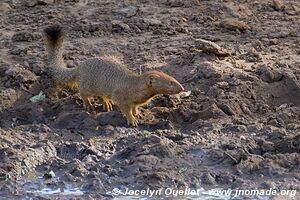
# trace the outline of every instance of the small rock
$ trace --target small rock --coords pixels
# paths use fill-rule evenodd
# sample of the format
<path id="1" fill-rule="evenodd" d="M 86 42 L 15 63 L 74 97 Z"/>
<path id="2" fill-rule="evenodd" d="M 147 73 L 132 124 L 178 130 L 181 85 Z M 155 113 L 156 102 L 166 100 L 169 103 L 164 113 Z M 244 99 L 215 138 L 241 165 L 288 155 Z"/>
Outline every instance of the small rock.
<path id="1" fill-rule="evenodd" d="M 70 164 L 69 162 L 69 166 L 72 170 L 70 172 L 71 175 L 78 177 L 83 177 L 88 174 L 88 172 L 86 168 L 85 163 L 84 163 L 81 161 L 75 158 Z"/>
<path id="2" fill-rule="evenodd" d="M 95 127 L 99 126 L 98 125 L 98 121 L 94 120 L 96 119 L 89 118 L 85 118 L 82 122 L 81 126 L 79 127 L 82 129 L 93 129 L 94 131 Z"/>
<path id="3" fill-rule="evenodd" d="M 13 47 L 10 51 L 9 49 L 9 53 L 13 55 L 21 55 L 22 56 L 27 55 L 28 48 L 24 47 Z"/>
<path id="4" fill-rule="evenodd" d="M 176 95 L 180 98 L 186 98 L 190 96 L 192 92 L 190 91 L 185 91 L 187 92 L 182 92 Z"/>
<path id="5" fill-rule="evenodd" d="M 237 125 L 229 123 L 229 124 L 226 125 L 222 130 L 222 131 L 235 132 L 239 132 L 241 133 L 247 131 L 247 127 L 244 125 Z"/>
<path id="6" fill-rule="evenodd" d="M 144 23 L 145 23 L 151 26 L 160 26 L 162 23 L 160 20 L 151 18 L 149 19 L 150 18 L 145 18 L 143 19 Z"/>
<path id="7" fill-rule="evenodd" d="M 264 42 L 262 43 L 269 46 L 272 45 L 278 45 L 279 44 L 279 40 L 276 38 L 261 38 L 261 42 Z"/>
<path id="8" fill-rule="evenodd" d="M 259 185 L 259 188 L 268 189 L 272 188 L 276 188 L 276 186 L 274 182 L 270 181 L 266 181 L 262 183 Z"/>
<path id="9" fill-rule="evenodd" d="M 268 35 L 269 39 L 273 39 L 276 38 L 274 39 L 281 38 L 286 38 L 290 36 L 290 32 L 284 31 L 281 31 L 277 32 L 270 32 Z"/>
<path id="10" fill-rule="evenodd" d="M 39 94 L 34 96 L 30 98 L 30 101 L 36 103 L 34 102 L 38 102 L 44 100 L 46 96 L 44 95 L 46 94 L 43 94 L 42 90 Z"/>
<path id="11" fill-rule="evenodd" d="M 246 137 L 244 136 L 240 136 L 240 140 L 246 140 Z"/>
<path id="12" fill-rule="evenodd" d="M 26 6 L 29 7 L 33 7 L 38 4 L 38 1 L 36 0 L 27 0 L 25 3 Z"/>
<path id="13" fill-rule="evenodd" d="M 287 108 L 288 106 L 288 104 L 284 103 L 286 104 L 283 104 L 278 107 L 276 107 L 276 111 L 282 110 Z"/>
<path id="14" fill-rule="evenodd" d="M 241 84 L 241 80 L 235 77 L 233 77 L 229 79 L 228 82 L 229 86 L 237 86 Z"/>
<path id="15" fill-rule="evenodd" d="M 17 74 L 19 75 L 15 78 L 18 80 L 23 83 L 33 83 L 37 78 L 33 73 L 27 70 L 22 70 L 20 74 Z"/>
<path id="16" fill-rule="evenodd" d="M 23 65 L 26 69 L 28 69 L 30 65 L 29 64 L 26 60 L 25 62 L 24 60 Z"/>
<path id="17" fill-rule="evenodd" d="M 42 5 L 53 4 L 54 2 L 54 0 L 29 0 L 25 1 L 25 6 L 29 7 L 33 7 L 39 4 Z"/>
<path id="18" fill-rule="evenodd" d="M 15 33 L 12 37 L 12 41 L 16 42 L 20 42 L 23 41 L 28 42 L 33 41 L 34 37 L 33 34 L 32 34 L 28 32 L 24 31 L 25 32 L 19 32 Z"/>
<path id="19" fill-rule="evenodd" d="M 269 41 L 271 45 L 275 45 L 279 44 L 279 40 L 275 38 L 273 39 L 269 39 Z"/>
<path id="20" fill-rule="evenodd" d="M 152 135 L 148 137 L 148 140 L 152 143 L 159 143 L 163 140 L 158 136 L 156 135 Z"/>
<path id="21" fill-rule="evenodd" d="M 44 69 L 44 64 L 42 63 L 34 63 L 32 66 L 32 70 L 35 74 L 40 75 L 41 75 Z"/>
<path id="22" fill-rule="evenodd" d="M 11 6 L 10 8 L 9 4 L 5 3 L 0 3 L 0 15 L 5 13 L 9 11 L 10 9 L 11 11 Z"/>
<path id="23" fill-rule="evenodd" d="M 275 82 L 282 80 L 283 76 L 283 74 L 281 74 L 278 70 L 272 69 L 266 65 L 262 65 L 258 70 L 258 73 L 261 79 L 266 82 L 270 83 Z"/>
<path id="24" fill-rule="evenodd" d="M 253 48 L 252 47 L 246 55 L 247 55 L 247 60 L 251 62 L 260 62 L 262 59 L 262 55 Z"/>
<path id="25" fill-rule="evenodd" d="M 72 60 L 68 60 L 67 59 L 66 64 L 68 68 L 72 68 L 75 67 L 74 61 Z"/>
<path id="26" fill-rule="evenodd" d="M 128 18 L 133 16 L 137 14 L 138 8 L 134 6 L 127 6 L 129 7 L 125 7 L 120 9 L 116 11 L 116 13 L 124 16 Z"/>
<path id="27" fill-rule="evenodd" d="M 99 31 L 102 25 L 98 23 L 91 23 L 87 25 L 86 24 L 85 29 L 89 32 L 95 32 Z"/>
<path id="28" fill-rule="evenodd" d="M 3 169 L 1 167 L 0 170 L 0 181 L 5 181 L 10 178 L 9 173 Z"/>
<path id="29" fill-rule="evenodd" d="M 202 78 L 207 78 L 205 79 L 214 78 L 219 78 L 221 77 L 221 73 L 219 69 L 212 63 L 207 61 L 208 62 L 204 62 L 200 64 L 199 64 L 198 68 L 199 72 L 199 77 Z"/>
<path id="30" fill-rule="evenodd" d="M 216 55 L 219 56 L 223 57 L 230 56 L 231 54 L 230 52 L 216 44 L 216 43 L 209 41 L 201 39 L 194 39 L 196 47 L 201 49 L 204 53 L 211 53 Z"/>
<path id="31" fill-rule="evenodd" d="M 54 0 L 38 0 L 38 3 L 44 5 L 49 4 L 53 4 L 54 2 Z"/>
<path id="32" fill-rule="evenodd" d="M 124 126 L 128 123 L 127 122 L 123 116 L 116 112 L 107 112 L 102 114 L 97 117 L 97 120 L 100 126 L 110 125 L 115 126 Z"/>
<path id="33" fill-rule="evenodd" d="M 11 67 L 5 71 L 5 75 L 11 77 L 15 77 L 19 72 L 19 70 L 17 68 Z"/>
<path id="34" fill-rule="evenodd" d="M 236 177 L 234 177 L 228 173 L 223 173 L 225 174 L 222 174 L 216 178 L 216 179 L 219 185 L 220 184 L 230 184 L 234 182 L 232 181 L 236 179 Z"/>
<path id="35" fill-rule="evenodd" d="M 111 22 L 112 26 L 113 32 L 117 32 L 118 33 L 122 32 L 126 32 L 130 31 L 130 27 L 125 23 L 121 21 L 115 20 L 114 20 Z"/>
<path id="36" fill-rule="evenodd" d="M 183 7 L 184 5 L 184 1 L 178 0 L 168 0 L 167 3 L 169 6 L 174 7 Z"/>
<path id="37" fill-rule="evenodd" d="M 217 85 L 219 88 L 224 89 L 228 89 L 229 88 L 229 84 L 227 82 L 223 81 L 224 82 L 218 82 Z"/>
<path id="38" fill-rule="evenodd" d="M 215 185 L 216 183 L 215 179 L 210 173 L 206 173 L 202 175 L 201 178 L 201 182 L 204 184 L 211 185 Z"/>
<path id="39" fill-rule="evenodd" d="M 269 119 L 268 123 L 266 124 L 281 128 L 284 127 L 285 127 L 285 122 L 279 117 L 275 118 L 273 118 Z"/>
<path id="40" fill-rule="evenodd" d="M 290 130 L 296 130 L 300 129 L 300 125 L 295 123 L 290 123 L 286 125 L 286 128 Z"/>
<path id="41" fill-rule="evenodd" d="M 105 186 L 102 181 L 98 178 L 92 178 L 94 179 L 90 179 L 88 183 L 89 184 L 84 185 L 83 189 L 87 191 L 99 191 L 97 192 L 104 190 L 102 189 L 106 187 Z"/>
<path id="42" fill-rule="evenodd" d="M 224 95 L 224 91 L 220 88 L 216 86 L 212 86 L 214 87 L 210 87 L 210 88 L 206 94 L 207 95 L 210 97 L 214 97 L 213 98 L 223 95 Z"/>
<path id="43" fill-rule="evenodd" d="M 260 147 L 263 152 L 274 152 L 276 150 L 273 142 L 270 142 L 263 139 L 258 139 L 257 143 Z"/>
<path id="44" fill-rule="evenodd" d="M 53 178 L 55 177 L 55 173 L 51 170 L 50 172 L 44 174 L 44 178 L 48 179 Z"/>
<path id="45" fill-rule="evenodd" d="M 244 31 L 250 28 L 245 22 L 240 21 L 236 19 L 230 18 L 223 20 L 220 24 L 220 26 L 226 29 L 233 31 L 240 30 L 240 31 Z"/>
<path id="46" fill-rule="evenodd" d="M 292 5 L 293 10 L 296 14 L 299 13 L 300 13 L 300 7 L 296 5 Z"/>
<path id="47" fill-rule="evenodd" d="M 79 112 L 81 113 L 76 112 L 72 112 L 68 113 L 69 112 L 63 113 L 63 112 L 59 114 L 56 120 L 53 124 L 53 126 L 58 127 L 58 128 L 63 127 L 66 129 L 83 129 L 88 128 L 86 129 L 94 130 L 98 124 L 98 122 L 89 117 L 88 113 L 84 112 Z"/>
<path id="48" fill-rule="evenodd" d="M 277 11 L 282 11 L 284 8 L 285 7 L 282 1 L 280 0 L 273 0 L 273 8 Z"/>
<path id="49" fill-rule="evenodd" d="M 242 102 L 244 103 L 241 103 L 241 108 L 244 113 L 250 115 L 252 114 L 250 110 L 246 104 L 247 103 Z"/>
<path id="50" fill-rule="evenodd" d="M 217 104 L 220 109 L 226 114 L 231 116 L 234 115 L 235 115 L 235 113 L 232 108 L 228 105 L 224 103 L 220 103 L 222 104 Z"/>

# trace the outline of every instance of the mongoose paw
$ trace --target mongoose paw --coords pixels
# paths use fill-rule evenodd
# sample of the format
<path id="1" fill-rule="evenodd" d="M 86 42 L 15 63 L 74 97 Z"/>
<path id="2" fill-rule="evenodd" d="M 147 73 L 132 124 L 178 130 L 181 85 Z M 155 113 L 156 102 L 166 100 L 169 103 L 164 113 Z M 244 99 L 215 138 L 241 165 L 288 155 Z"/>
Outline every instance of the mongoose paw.
<path id="1" fill-rule="evenodd" d="M 138 120 L 137 119 L 133 119 L 129 121 L 128 124 L 129 125 L 130 123 L 133 127 L 137 127 L 138 125 Z"/>
<path id="2" fill-rule="evenodd" d="M 132 113 L 134 117 L 139 118 L 140 118 L 140 112 L 137 108 L 133 108 L 135 109 L 132 109 Z"/>
<path id="3" fill-rule="evenodd" d="M 118 105 L 122 113 L 126 116 L 128 123 L 129 124 L 130 124 L 135 127 L 138 125 L 138 120 L 134 117 L 132 108 L 129 106 L 125 104 L 121 105 L 123 104 L 120 104 Z"/>
<path id="4" fill-rule="evenodd" d="M 84 104 L 84 109 L 89 112 L 90 112 L 94 111 L 94 107 L 93 106 L 85 105 Z"/>
<path id="5" fill-rule="evenodd" d="M 103 109 L 108 112 L 112 111 L 113 109 L 112 108 L 112 104 L 110 103 L 104 103 L 103 105 Z"/>
<path id="6" fill-rule="evenodd" d="M 134 115 L 136 118 L 140 119 L 141 117 L 140 113 L 138 113 Z"/>
<path id="7" fill-rule="evenodd" d="M 86 111 L 87 110 L 89 112 L 93 111 L 94 109 L 93 105 L 92 105 L 88 96 L 81 93 L 80 95 L 83 101 L 83 105 Z"/>
<path id="8" fill-rule="evenodd" d="M 112 105 L 110 101 L 105 99 L 103 99 L 103 109 L 107 111 L 108 112 L 112 111 L 113 109 L 112 110 Z"/>

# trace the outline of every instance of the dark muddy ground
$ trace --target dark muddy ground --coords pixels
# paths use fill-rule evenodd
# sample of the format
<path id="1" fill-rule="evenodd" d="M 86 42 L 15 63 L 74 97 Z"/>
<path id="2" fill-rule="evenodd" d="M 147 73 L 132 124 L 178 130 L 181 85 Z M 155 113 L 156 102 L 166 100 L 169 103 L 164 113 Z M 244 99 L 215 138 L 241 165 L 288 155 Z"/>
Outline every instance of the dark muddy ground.
<path id="1" fill-rule="evenodd" d="M 0 199 L 19 199 L 39 196 L 29 192 L 47 187 L 54 188 L 78 187 L 84 193 L 80 198 L 110 199 L 111 189 L 128 187 L 137 189 L 177 187 L 204 188 L 258 189 L 296 190 L 300 192 L 300 46 L 300 3 L 296 0 L 256 0 L 223 0 L 209 1 L 191 0 L 187 1 L 173 0 L 142 1 L 78 0 L 1 0 L 0 5 L 0 155 Z M 172 96 L 160 96 L 141 109 L 142 119 L 138 129 L 128 126 L 124 117 L 118 111 L 104 112 L 100 104 L 95 100 L 98 111 L 89 113 L 83 109 L 82 102 L 76 91 L 69 91 L 54 86 L 45 69 L 46 54 L 42 36 L 42 28 L 53 23 L 60 23 L 66 28 L 68 35 L 65 51 L 65 60 L 71 68 L 84 59 L 108 54 L 119 57 L 130 69 L 138 72 L 156 68 L 175 76 L 190 92 Z M 227 50 L 228 55 L 213 53 L 198 45 L 197 39 L 204 39 L 215 43 Z M 33 104 L 29 99 L 42 91 L 46 98 Z M 53 179 L 40 178 L 51 171 L 56 174 Z M 45 198 L 64 198 L 58 196 Z M 273 199 L 287 199 L 277 197 Z"/>

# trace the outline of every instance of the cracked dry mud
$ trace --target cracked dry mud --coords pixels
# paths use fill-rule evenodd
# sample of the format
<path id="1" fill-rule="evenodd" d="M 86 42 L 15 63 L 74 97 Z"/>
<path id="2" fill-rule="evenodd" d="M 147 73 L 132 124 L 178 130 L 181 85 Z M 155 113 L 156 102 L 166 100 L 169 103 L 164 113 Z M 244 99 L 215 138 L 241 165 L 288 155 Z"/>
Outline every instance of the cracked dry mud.
<path id="1" fill-rule="evenodd" d="M 82 189 L 84 199 L 111 198 L 106 194 L 114 188 L 129 186 L 136 189 L 176 187 L 205 188 L 229 188 L 292 189 L 300 192 L 300 42 L 300 3 L 296 0 L 277 1 L 223 0 L 210 1 L 188 0 L 127 1 L 93 0 L 38 0 L 34 1 L 2 0 L 0 4 L 0 197 L 6 199 L 38 198 L 24 189 L 31 180 L 48 173 L 52 170 L 59 179 L 51 180 L 46 185 L 56 188 L 71 185 Z M 42 36 L 43 27 L 53 23 L 61 23 L 66 29 L 68 34 L 64 57 L 69 67 L 74 67 L 79 62 L 88 58 L 109 54 L 119 57 L 130 69 L 136 72 L 159 69 L 177 78 L 191 93 L 168 96 L 159 96 L 141 110 L 141 123 L 136 129 L 128 126 L 126 120 L 117 110 L 108 113 L 103 111 L 99 102 L 95 99 L 96 112 L 86 112 L 76 91 L 65 90 L 54 86 L 46 70 L 46 56 Z M 46 98 L 33 104 L 29 99 L 42 91 Z"/>

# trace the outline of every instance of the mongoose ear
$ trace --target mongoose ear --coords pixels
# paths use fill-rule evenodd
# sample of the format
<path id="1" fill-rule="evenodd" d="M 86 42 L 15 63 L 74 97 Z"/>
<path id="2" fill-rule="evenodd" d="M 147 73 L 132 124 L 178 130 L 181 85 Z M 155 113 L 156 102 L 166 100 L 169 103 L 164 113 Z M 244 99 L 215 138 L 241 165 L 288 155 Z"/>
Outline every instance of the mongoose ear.
<path id="1" fill-rule="evenodd" d="M 152 86 L 153 82 L 153 78 L 150 77 L 152 76 L 149 76 L 147 82 L 147 86 L 150 87 Z"/>
<path id="2" fill-rule="evenodd" d="M 157 78 L 159 78 L 159 75 L 153 74 L 152 74 L 148 76 L 147 85 L 149 87 L 151 87 L 153 85 L 153 81 Z"/>

